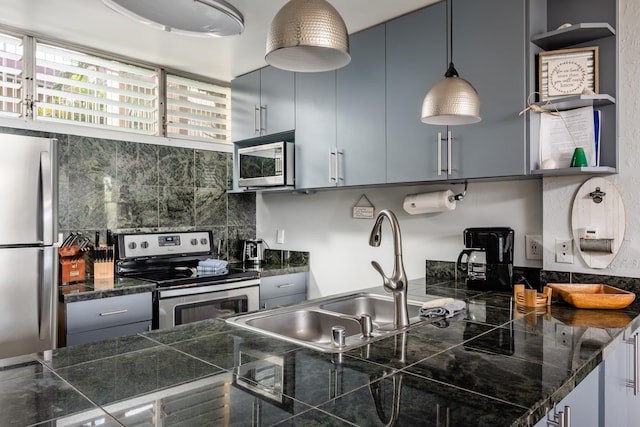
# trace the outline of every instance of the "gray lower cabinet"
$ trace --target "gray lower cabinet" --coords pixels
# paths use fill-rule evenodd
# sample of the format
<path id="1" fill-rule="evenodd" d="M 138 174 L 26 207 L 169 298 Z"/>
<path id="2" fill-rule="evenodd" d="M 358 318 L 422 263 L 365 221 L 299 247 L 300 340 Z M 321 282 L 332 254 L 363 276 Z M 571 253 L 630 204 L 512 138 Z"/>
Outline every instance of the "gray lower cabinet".
<path id="1" fill-rule="evenodd" d="M 548 420 L 559 422 L 558 418 L 553 418 L 561 416 L 558 412 L 563 412 L 562 416 L 570 415 L 566 419 L 570 423 L 558 424 L 565 426 L 598 426 L 602 409 L 600 403 L 600 375 L 601 364 L 598 368 L 594 369 L 576 388 L 557 404 L 555 408 L 548 413 L 547 416 L 538 422 L 534 427 L 543 427 L 552 426 L 555 424 L 547 424 Z M 612 424 L 620 427 L 625 426 L 622 424 Z M 565 407 L 569 406 L 569 411 L 567 414 Z"/>
<path id="2" fill-rule="evenodd" d="M 638 340 L 640 329 L 637 329 L 615 349 L 613 353 L 608 356 L 604 362 L 604 397 L 606 410 L 605 415 L 605 426 L 629 427 L 640 425 L 640 385 L 637 378 L 640 367 Z"/>
<path id="3" fill-rule="evenodd" d="M 238 77 L 231 82 L 233 111 L 232 118 L 232 137 L 234 141 L 238 141 L 293 130 L 295 125 L 294 120 L 294 87 L 295 73 L 268 66 Z"/>
<path id="4" fill-rule="evenodd" d="M 335 172 L 339 185 L 353 186 L 357 185 L 382 184 L 386 182 L 386 138 L 385 67 L 385 25 L 380 25 L 355 34 L 350 37 L 351 62 L 345 67 L 337 70 L 337 168 Z"/>
<path id="5" fill-rule="evenodd" d="M 260 308 L 264 309 L 277 307 L 297 303 L 306 300 L 307 282 L 307 272 L 300 272 L 298 273 L 291 273 L 282 275 L 262 277 L 260 281 Z"/>
<path id="6" fill-rule="evenodd" d="M 141 293 L 80 301 L 61 304 L 59 336 L 59 346 L 67 346 L 100 341 L 106 339 L 129 335 L 150 330 L 152 319 L 152 292 Z"/>
<path id="7" fill-rule="evenodd" d="M 442 172 L 444 154 L 443 147 L 437 137 L 438 132 L 446 133 L 446 127 L 426 124 L 420 121 L 420 116 L 423 99 L 431 86 L 442 79 L 447 68 L 446 3 L 442 2 L 390 21 L 386 25 L 386 116 L 387 120 L 386 137 L 387 183 L 397 183 L 446 179 L 446 173 Z"/>

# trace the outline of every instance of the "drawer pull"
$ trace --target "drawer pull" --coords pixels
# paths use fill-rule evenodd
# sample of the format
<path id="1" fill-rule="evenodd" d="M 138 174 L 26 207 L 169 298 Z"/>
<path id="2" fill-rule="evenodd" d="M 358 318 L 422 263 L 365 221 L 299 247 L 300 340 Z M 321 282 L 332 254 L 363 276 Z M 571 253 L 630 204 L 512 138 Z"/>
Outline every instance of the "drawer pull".
<path id="1" fill-rule="evenodd" d="M 101 316 L 108 316 L 122 314 L 128 312 L 128 310 L 126 309 L 120 309 L 122 310 L 117 310 L 108 312 L 104 312 L 99 314 Z"/>
<path id="2" fill-rule="evenodd" d="M 295 286 L 294 282 L 289 284 L 285 284 L 277 285 L 278 288 L 287 288 Z"/>

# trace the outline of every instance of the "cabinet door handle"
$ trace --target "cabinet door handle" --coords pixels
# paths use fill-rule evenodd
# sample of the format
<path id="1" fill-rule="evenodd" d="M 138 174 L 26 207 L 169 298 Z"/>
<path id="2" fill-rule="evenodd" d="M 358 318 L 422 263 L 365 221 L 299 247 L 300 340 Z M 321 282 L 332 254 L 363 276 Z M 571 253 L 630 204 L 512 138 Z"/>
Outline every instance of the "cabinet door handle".
<path id="1" fill-rule="evenodd" d="M 329 171 L 329 179 L 331 183 L 337 183 L 337 178 L 335 173 L 334 175 L 334 165 L 338 163 L 336 159 L 337 155 L 336 151 L 332 148 L 330 148 L 329 153 L 329 165 L 328 163 Z"/>
<path id="2" fill-rule="evenodd" d="M 437 144 L 438 148 L 437 155 L 437 162 L 438 176 L 441 176 L 442 174 L 442 133 L 438 131 L 437 138 Z"/>
<path id="3" fill-rule="evenodd" d="M 261 104 L 260 108 L 259 125 L 260 134 L 262 135 L 263 133 L 266 134 L 267 128 L 266 130 L 267 116 L 267 105 L 262 106 Z"/>
<path id="4" fill-rule="evenodd" d="M 258 135 L 260 131 L 260 127 L 258 124 L 258 117 L 260 114 L 261 107 L 257 106 L 259 105 L 254 105 L 254 134 Z"/>
<path id="5" fill-rule="evenodd" d="M 276 286 L 279 288 L 287 288 L 295 286 L 294 282 L 289 284 L 282 284 Z"/>
<path id="6" fill-rule="evenodd" d="M 340 159 L 341 155 L 343 157 L 345 152 L 341 150 L 337 150 L 336 163 L 336 172 L 338 184 L 340 181 L 344 181 L 344 176 L 340 173 L 341 169 L 340 167 L 341 163 L 344 165 L 344 161 L 340 163 Z"/>
<path id="7" fill-rule="evenodd" d="M 122 309 L 120 310 L 116 310 L 108 312 L 104 312 L 99 314 L 101 316 L 108 316 L 122 314 L 128 312 L 128 310 L 126 309 Z"/>
<path id="8" fill-rule="evenodd" d="M 452 173 L 452 138 L 451 131 L 447 131 L 447 170 L 449 177 Z"/>
<path id="9" fill-rule="evenodd" d="M 636 333 L 633 338 L 634 354 L 634 395 L 638 395 L 640 392 L 640 350 L 639 333 Z"/>

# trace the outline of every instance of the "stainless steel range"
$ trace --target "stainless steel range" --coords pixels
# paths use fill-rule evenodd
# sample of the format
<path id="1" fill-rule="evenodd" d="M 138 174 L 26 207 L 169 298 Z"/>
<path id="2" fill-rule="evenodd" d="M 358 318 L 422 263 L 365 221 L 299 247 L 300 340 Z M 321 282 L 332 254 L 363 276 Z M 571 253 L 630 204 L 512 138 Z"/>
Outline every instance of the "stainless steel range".
<path id="1" fill-rule="evenodd" d="M 154 296 L 154 314 L 153 325 L 154 329 L 162 329 L 197 321 L 256 310 L 259 308 L 259 273 L 255 271 L 247 271 L 225 267 L 223 262 L 218 262 L 218 268 L 198 270 L 198 266 L 203 261 L 213 259 L 212 233 L 208 231 L 170 232 L 152 233 L 118 234 L 116 238 L 117 255 L 116 266 L 116 273 L 122 276 L 132 277 L 157 283 L 157 289 Z"/>

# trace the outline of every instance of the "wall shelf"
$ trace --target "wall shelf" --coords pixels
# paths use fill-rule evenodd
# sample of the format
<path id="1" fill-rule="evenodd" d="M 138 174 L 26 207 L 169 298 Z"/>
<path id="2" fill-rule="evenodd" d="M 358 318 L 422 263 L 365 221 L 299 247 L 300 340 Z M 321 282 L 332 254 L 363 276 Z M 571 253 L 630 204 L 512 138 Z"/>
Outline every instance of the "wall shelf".
<path id="1" fill-rule="evenodd" d="M 615 104 L 615 98 L 607 94 L 595 94 L 593 95 L 574 95 L 560 98 L 552 99 L 549 101 L 539 102 L 535 103 L 540 107 L 553 112 L 556 108 L 560 111 L 589 106 L 598 107 Z"/>
<path id="2" fill-rule="evenodd" d="M 531 41 L 542 49 L 547 50 L 567 47 L 585 42 L 615 35 L 615 30 L 607 23 L 579 23 L 566 28 L 558 29 L 537 35 L 531 38 Z"/>
<path id="3" fill-rule="evenodd" d="M 554 169 L 540 169 L 532 170 L 531 175 L 546 176 L 566 176 L 582 174 L 604 175 L 611 174 L 616 174 L 617 172 L 615 168 L 606 166 L 602 166 L 598 167 L 574 167 Z"/>

